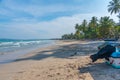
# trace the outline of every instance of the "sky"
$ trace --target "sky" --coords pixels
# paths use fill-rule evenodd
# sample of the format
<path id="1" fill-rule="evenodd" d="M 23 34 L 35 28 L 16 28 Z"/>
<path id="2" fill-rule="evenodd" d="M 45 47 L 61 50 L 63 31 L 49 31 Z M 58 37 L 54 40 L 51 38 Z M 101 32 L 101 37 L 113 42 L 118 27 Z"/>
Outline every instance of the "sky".
<path id="1" fill-rule="evenodd" d="M 64 34 L 75 32 L 75 31 L 74 27 L 76 23 L 81 23 L 83 19 L 85 19 L 89 21 L 91 18 L 91 17 L 95 16 L 99 19 L 100 17 L 109 16 L 117 22 L 118 22 L 116 15 L 110 15 L 107 10 L 108 9 L 108 5 L 111 0 L 0 0 L 0 38 L 20 39 L 42 39 L 55 38 L 59 38 Z"/>

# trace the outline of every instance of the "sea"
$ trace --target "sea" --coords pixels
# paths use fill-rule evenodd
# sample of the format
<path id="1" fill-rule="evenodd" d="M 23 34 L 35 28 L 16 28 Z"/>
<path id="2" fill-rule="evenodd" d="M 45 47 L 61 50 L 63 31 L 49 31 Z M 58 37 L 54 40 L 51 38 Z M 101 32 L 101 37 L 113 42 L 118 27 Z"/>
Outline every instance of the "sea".
<path id="1" fill-rule="evenodd" d="M 54 40 L 44 39 L 31 39 L 27 40 L 17 39 L 0 39 L 0 64 L 4 64 L 7 63 L 12 62 L 22 56 L 30 52 L 39 48 L 41 48 L 49 45 L 54 44 Z"/>

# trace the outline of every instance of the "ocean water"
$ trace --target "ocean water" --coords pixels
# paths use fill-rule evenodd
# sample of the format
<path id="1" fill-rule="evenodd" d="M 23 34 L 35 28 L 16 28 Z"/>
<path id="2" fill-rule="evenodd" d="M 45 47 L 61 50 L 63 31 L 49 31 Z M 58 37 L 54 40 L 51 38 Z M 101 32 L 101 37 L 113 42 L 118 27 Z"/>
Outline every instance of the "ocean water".
<path id="1" fill-rule="evenodd" d="M 52 40 L 23 40 L 9 39 L 0 39 L 0 64 L 7 63 L 13 61 L 21 56 L 22 56 L 27 53 L 29 53 L 29 52 L 38 48 L 46 46 L 52 44 L 54 44 L 54 41 Z"/>

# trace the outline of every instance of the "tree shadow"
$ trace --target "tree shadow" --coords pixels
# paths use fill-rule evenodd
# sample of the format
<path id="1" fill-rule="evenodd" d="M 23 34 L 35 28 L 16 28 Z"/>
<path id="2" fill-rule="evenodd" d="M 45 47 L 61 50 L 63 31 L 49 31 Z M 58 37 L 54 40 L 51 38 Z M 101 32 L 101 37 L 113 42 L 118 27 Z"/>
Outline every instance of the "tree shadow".
<path id="1" fill-rule="evenodd" d="M 70 44 L 72 45 L 60 46 L 58 47 L 50 50 L 46 50 L 35 53 L 36 55 L 31 56 L 29 57 L 17 59 L 15 61 L 31 60 L 40 60 L 51 57 L 60 58 L 70 58 L 74 56 L 79 56 L 83 55 L 81 56 L 93 53 L 96 53 L 97 52 L 96 47 L 94 49 L 93 46 L 95 44 Z M 52 54 L 49 54 L 49 52 L 52 52 Z"/>
<path id="2" fill-rule="evenodd" d="M 92 77 L 94 80 L 119 80 L 120 78 L 120 77 L 119 77 L 115 74 L 120 74 L 120 70 L 119 72 L 118 69 L 116 69 L 109 65 L 105 63 L 97 63 L 93 64 L 92 65 L 90 64 L 86 65 L 86 67 L 79 68 L 79 72 L 80 74 L 89 73 Z"/>
<path id="3" fill-rule="evenodd" d="M 59 46 L 50 50 L 46 50 L 35 53 L 35 55 L 29 57 L 23 58 L 21 58 L 14 61 L 18 62 L 17 61 L 34 60 L 40 60 L 45 59 L 50 57 L 61 58 L 71 59 L 71 57 L 78 56 L 89 55 L 87 54 L 96 53 L 97 51 L 97 46 L 100 44 L 92 43 L 90 44 L 75 44 L 64 46 Z M 86 64 L 86 66 L 85 67 L 81 67 L 78 69 L 80 74 L 89 73 L 90 73 L 90 74 L 94 80 L 119 80 L 120 78 L 119 76 L 118 78 L 116 74 L 120 74 L 120 70 L 119 72 L 118 69 L 115 69 L 108 65 L 104 63 L 95 63 L 93 64 Z M 50 53 L 52 52 L 52 54 L 48 54 Z"/>

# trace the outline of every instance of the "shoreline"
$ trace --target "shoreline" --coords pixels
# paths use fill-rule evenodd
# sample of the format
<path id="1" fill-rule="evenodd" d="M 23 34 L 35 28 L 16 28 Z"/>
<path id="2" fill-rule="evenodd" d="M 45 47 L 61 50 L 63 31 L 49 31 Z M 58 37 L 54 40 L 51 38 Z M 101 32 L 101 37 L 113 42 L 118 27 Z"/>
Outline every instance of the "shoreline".
<path id="1" fill-rule="evenodd" d="M 103 60 L 98 60 L 97 62 L 93 63 L 92 64 L 90 58 L 89 60 L 89 55 L 97 52 L 97 43 L 86 44 L 85 45 L 86 41 L 67 41 L 69 42 L 63 41 L 57 41 L 54 45 L 48 46 L 47 47 L 38 49 L 27 54 L 21 57 L 15 61 L 10 63 L 4 64 L 0 66 L 0 80 L 115 80 L 120 77 L 117 74 L 119 73 L 117 69 L 113 69 L 112 67 L 105 64 Z M 113 73 L 114 73 L 114 75 L 110 75 Z M 112 77 L 113 76 L 115 77 Z"/>
<path id="2" fill-rule="evenodd" d="M 50 42 L 52 43 L 49 43 L 37 46 L 24 49 L 21 49 L 13 51 L 2 53 L 2 55 L 0 55 L 0 64 L 4 64 L 8 63 L 13 62 L 17 59 L 21 57 L 34 51 L 38 49 L 47 47 L 48 46 L 54 45 L 54 41 Z"/>

